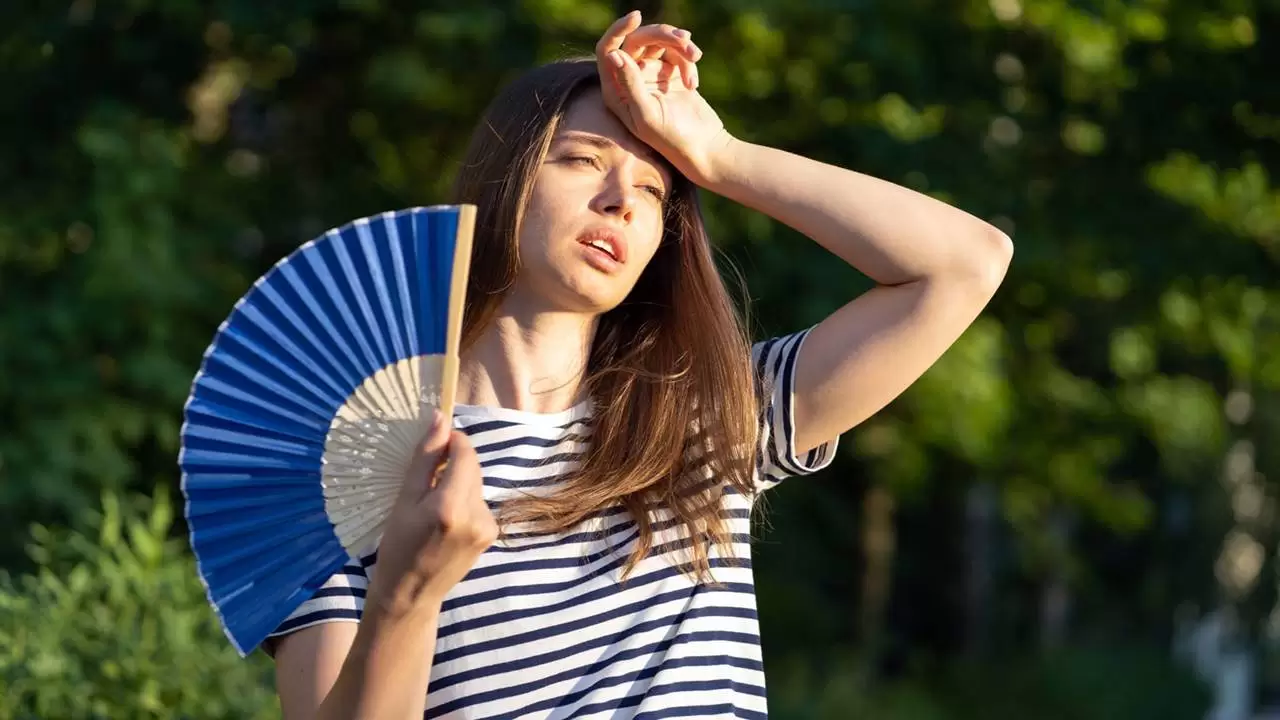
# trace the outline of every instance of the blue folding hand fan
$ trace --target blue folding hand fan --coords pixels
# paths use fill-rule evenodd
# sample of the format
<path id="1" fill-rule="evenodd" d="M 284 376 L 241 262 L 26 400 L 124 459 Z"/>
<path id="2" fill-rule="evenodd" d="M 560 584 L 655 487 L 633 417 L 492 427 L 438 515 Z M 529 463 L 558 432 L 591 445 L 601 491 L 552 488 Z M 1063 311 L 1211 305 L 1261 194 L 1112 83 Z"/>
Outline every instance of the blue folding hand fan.
<path id="1" fill-rule="evenodd" d="M 412 452 L 425 435 L 433 410 L 452 416 L 458 366 L 458 348 L 475 213 L 474 205 L 412 208 L 357 220 L 310 241 L 276 264 L 239 300 L 207 350 L 185 406 L 179 460 L 191 542 L 209 598 L 230 640 L 244 657 L 341 566 L 376 543 L 402 483 Z"/>

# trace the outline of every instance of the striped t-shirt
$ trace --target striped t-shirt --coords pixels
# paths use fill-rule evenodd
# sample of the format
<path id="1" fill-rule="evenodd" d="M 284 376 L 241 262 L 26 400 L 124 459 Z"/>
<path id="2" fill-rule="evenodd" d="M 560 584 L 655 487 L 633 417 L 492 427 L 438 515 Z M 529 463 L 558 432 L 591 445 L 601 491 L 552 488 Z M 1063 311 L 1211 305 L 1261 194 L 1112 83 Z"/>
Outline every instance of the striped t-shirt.
<path id="1" fill-rule="evenodd" d="M 729 491 L 721 511 L 733 539 L 731 559 L 713 551 L 710 558 L 715 585 L 696 584 L 667 557 L 649 555 L 621 582 L 620 572 L 633 547 L 637 529 L 622 509 L 604 513 L 570 532 L 555 535 L 507 534 L 486 552 L 444 601 L 428 692 L 427 718 L 487 718 L 506 720 L 556 718 L 766 718 L 767 706 L 749 543 L 751 499 Z M 540 414 L 493 407 L 459 406 L 454 424 L 471 438 L 483 467 L 485 499 L 495 505 L 512 492 L 554 483 L 582 454 L 591 436 L 590 407 L 586 403 L 560 413 Z M 753 345 L 753 360 L 764 391 L 755 490 L 770 488 L 785 477 L 817 471 L 831 462 L 836 439 L 800 457 L 795 451 L 791 409 L 794 367 L 806 331 Z M 349 563 L 276 629 L 273 639 L 318 623 L 359 620 L 369 577 L 376 571 L 376 552 Z M 673 526 L 658 514 L 654 531 Z"/>

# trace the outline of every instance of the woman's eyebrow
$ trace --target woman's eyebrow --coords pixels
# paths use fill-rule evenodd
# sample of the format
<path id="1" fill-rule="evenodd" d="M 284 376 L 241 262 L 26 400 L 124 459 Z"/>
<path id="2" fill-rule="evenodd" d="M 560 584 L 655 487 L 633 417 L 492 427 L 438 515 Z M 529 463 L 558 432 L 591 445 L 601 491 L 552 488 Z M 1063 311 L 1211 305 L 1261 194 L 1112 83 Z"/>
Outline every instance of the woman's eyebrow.
<path id="1" fill-rule="evenodd" d="M 624 149 L 616 142 L 609 138 L 595 134 L 578 131 L 570 131 L 558 135 L 555 141 L 564 142 L 581 142 L 603 150 Z M 663 168 L 663 161 L 651 148 L 645 147 L 637 154 L 659 169 Z"/>

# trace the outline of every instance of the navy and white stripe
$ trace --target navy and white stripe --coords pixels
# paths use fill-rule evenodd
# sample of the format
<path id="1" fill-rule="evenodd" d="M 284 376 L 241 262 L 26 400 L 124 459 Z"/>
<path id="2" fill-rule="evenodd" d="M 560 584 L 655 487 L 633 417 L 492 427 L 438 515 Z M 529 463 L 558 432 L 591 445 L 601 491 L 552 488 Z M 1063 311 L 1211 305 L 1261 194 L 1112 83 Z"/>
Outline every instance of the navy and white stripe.
<path id="1" fill-rule="evenodd" d="M 481 556 L 473 570 L 447 597 L 441 617 L 428 696 L 427 718 L 633 718 L 708 717 L 766 718 L 767 710 L 749 540 L 752 498 L 729 492 L 722 512 L 733 538 L 729 557 L 713 551 L 710 562 L 716 585 L 695 585 L 669 558 L 653 552 L 622 582 L 619 575 L 636 537 L 635 525 L 621 508 L 604 512 L 559 536 L 512 532 Z M 549 487 L 581 458 L 591 438 L 590 408 L 585 404 L 560 413 L 536 414 L 499 408 L 459 407 L 455 424 L 472 438 L 484 469 L 486 500 L 498 504 L 512 492 Z M 756 480 L 757 491 L 771 487 L 787 477 L 817 471 L 831 462 L 836 440 L 800 457 L 795 451 L 792 412 L 795 358 L 807 331 L 756 344 L 751 350 L 763 396 Z M 274 632 L 273 639 L 318 623 L 359 620 L 369 578 L 376 569 L 376 552 L 348 564 Z M 658 513 L 654 546 L 682 542 L 681 528 L 668 514 Z"/>
<path id="2" fill-rule="evenodd" d="M 795 367 L 799 348 L 808 334 L 807 330 L 801 332 L 757 344 L 752 348 L 759 393 L 768 400 L 761 403 L 760 445 L 761 449 L 758 466 L 757 490 L 766 489 L 791 476 L 807 474 L 827 466 L 834 457 L 835 441 L 821 445 L 800 456 L 795 452 L 793 414 Z"/>

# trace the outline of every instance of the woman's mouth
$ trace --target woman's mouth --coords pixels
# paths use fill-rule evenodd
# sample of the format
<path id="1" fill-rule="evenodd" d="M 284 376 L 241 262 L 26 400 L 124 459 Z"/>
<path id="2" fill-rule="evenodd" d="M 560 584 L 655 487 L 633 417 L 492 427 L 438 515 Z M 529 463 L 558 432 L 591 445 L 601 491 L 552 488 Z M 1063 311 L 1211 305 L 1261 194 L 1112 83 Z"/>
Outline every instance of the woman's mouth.
<path id="1" fill-rule="evenodd" d="M 598 249 L 607 254 L 614 260 L 617 261 L 618 259 L 612 245 L 606 241 L 597 239 L 584 243 L 590 247 Z"/>
<path id="2" fill-rule="evenodd" d="M 605 272 L 614 272 L 625 263 L 627 251 L 626 243 L 622 235 L 610 228 L 604 227 L 597 227 L 589 229 L 578 236 L 577 242 L 584 247 L 587 258 L 595 268 Z"/>

